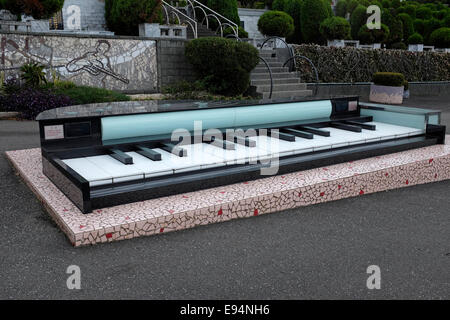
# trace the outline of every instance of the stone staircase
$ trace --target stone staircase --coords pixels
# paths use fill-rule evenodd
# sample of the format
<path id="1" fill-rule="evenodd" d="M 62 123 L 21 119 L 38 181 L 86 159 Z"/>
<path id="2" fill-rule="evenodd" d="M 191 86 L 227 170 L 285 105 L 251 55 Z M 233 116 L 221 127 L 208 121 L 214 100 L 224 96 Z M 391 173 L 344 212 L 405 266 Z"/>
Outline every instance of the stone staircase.
<path id="1" fill-rule="evenodd" d="M 197 32 L 198 38 L 207 37 L 214 37 L 218 36 L 215 32 L 209 29 L 204 25 L 201 25 L 200 22 L 197 26 Z M 187 31 L 187 38 L 190 39 L 194 39 L 194 33 L 191 28 L 188 28 Z"/>
<path id="2" fill-rule="evenodd" d="M 277 58 L 276 51 L 271 49 L 265 49 L 260 51 L 260 55 L 269 65 L 272 71 L 273 83 L 272 99 L 283 98 L 298 98 L 312 95 L 312 90 L 307 90 L 306 83 L 302 83 L 297 73 L 295 72 L 289 72 L 289 68 L 282 66 L 285 61 L 281 61 Z M 261 61 L 251 73 L 251 85 L 256 86 L 257 92 L 263 95 L 263 99 L 268 99 L 270 94 L 271 81 L 269 72 L 264 62 Z"/>

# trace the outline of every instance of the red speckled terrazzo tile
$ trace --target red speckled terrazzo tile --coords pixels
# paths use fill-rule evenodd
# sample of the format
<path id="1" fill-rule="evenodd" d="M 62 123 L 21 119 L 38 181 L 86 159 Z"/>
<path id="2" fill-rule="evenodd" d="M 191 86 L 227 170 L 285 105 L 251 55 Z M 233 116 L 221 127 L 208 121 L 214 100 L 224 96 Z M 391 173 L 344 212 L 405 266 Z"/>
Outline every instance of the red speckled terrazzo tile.
<path id="1" fill-rule="evenodd" d="M 42 202 L 49 213 L 75 246 L 114 241 L 184 229 L 206 224 L 215 223 L 237 218 L 249 217 L 282 210 L 397 188 L 418 184 L 450 179 L 450 136 L 447 136 L 447 144 L 433 146 L 314 169 L 277 176 L 262 177 L 261 179 L 204 190 L 95 210 L 90 214 L 83 214 L 43 175 L 40 149 L 31 149 L 5 152 L 8 158 L 24 180 Z"/>

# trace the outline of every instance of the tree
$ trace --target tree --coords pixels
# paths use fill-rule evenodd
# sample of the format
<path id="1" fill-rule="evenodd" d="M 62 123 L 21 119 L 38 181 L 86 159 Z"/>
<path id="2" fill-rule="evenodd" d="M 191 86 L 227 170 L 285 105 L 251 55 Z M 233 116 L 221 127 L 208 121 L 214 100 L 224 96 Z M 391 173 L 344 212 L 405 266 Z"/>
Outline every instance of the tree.
<path id="1" fill-rule="evenodd" d="M 240 19 L 238 13 L 237 0 L 203 0 L 199 1 L 201 2 L 213 10 L 217 12 L 233 22 L 239 25 L 240 23 Z"/>
<path id="2" fill-rule="evenodd" d="M 350 37 L 350 24 L 345 18 L 339 17 L 334 16 L 326 19 L 321 23 L 320 27 L 320 31 L 323 36 L 328 40 L 349 39 Z"/>
<path id="3" fill-rule="evenodd" d="M 301 12 L 302 0 L 287 0 L 286 7 L 286 13 L 287 13 L 293 18 L 294 22 L 294 27 L 295 27 L 294 31 L 287 39 L 288 43 L 301 43 L 302 41 L 301 25 Z"/>
<path id="4" fill-rule="evenodd" d="M 414 33 L 413 19 L 407 14 L 405 13 L 401 13 L 397 15 L 397 19 L 398 18 L 402 20 L 403 28 L 403 39 L 406 40 Z"/>
<path id="5" fill-rule="evenodd" d="M 358 34 L 358 38 L 362 43 L 366 44 L 379 43 L 383 43 L 388 39 L 389 33 L 389 29 L 386 25 L 382 24 L 380 29 L 369 29 L 368 30 L 367 25 L 363 25 L 359 31 Z"/>
<path id="6" fill-rule="evenodd" d="M 49 18 L 58 11 L 62 9 L 65 0 L 3 0 L 0 2 L 1 8 L 5 9 L 18 16 L 19 19 L 22 14 L 30 16 L 36 19 L 45 19 Z"/>
<path id="7" fill-rule="evenodd" d="M 336 16 L 345 17 L 347 13 L 347 5 L 348 5 L 346 0 L 340 0 L 337 4 L 335 9 L 336 11 Z"/>
<path id="8" fill-rule="evenodd" d="M 300 19 L 300 23 L 303 40 L 308 43 L 323 43 L 324 39 L 320 33 L 319 29 L 320 23 L 330 16 L 329 3 L 325 0 L 303 0 L 301 7 Z"/>
<path id="9" fill-rule="evenodd" d="M 350 21 L 351 27 L 351 34 L 353 39 L 357 39 L 358 35 L 358 33 L 361 28 L 367 21 L 367 16 L 368 18 L 366 11 L 367 8 L 361 5 L 358 5 L 355 9 L 351 15 Z"/>

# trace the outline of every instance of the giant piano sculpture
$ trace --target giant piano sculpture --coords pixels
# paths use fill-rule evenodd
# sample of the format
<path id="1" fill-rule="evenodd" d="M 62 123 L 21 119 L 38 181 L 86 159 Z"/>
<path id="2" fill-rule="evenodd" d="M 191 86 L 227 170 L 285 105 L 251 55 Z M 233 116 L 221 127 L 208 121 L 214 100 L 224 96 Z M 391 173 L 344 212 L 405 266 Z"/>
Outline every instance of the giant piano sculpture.
<path id="1" fill-rule="evenodd" d="M 95 209 L 260 178 L 267 174 L 280 174 L 437 144 L 445 143 L 445 127 L 440 125 L 440 112 L 430 110 L 364 103 L 360 103 L 357 97 L 341 97 L 328 100 L 313 100 L 274 102 L 180 102 L 170 103 L 162 101 L 127 102 L 66 107 L 42 112 L 38 118 L 40 127 L 43 173 L 85 214 Z"/>

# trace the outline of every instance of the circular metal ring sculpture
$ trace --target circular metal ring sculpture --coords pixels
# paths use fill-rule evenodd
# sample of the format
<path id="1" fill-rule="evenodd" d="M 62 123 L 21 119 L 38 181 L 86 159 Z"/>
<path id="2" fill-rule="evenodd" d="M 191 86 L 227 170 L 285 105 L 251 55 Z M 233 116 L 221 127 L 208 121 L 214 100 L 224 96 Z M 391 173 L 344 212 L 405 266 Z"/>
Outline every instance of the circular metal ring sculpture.
<path id="1" fill-rule="evenodd" d="M 283 68 L 289 61 L 294 60 L 294 65 L 295 63 L 295 59 L 298 58 L 306 60 L 309 63 L 313 70 L 315 75 L 316 80 L 316 84 L 314 88 L 314 97 L 317 93 L 319 81 L 319 78 L 317 69 L 312 61 L 308 58 L 304 56 L 300 55 L 294 55 L 294 56 L 288 59 L 283 65 Z"/>
<path id="2" fill-rule="evenodd" d="M 290 47 L 286 41 L 283 38 L 275 36 L 271 36 L 273 37 L 266 38 L 261 45 L 260 51 L 261 50 L 263 49 L 265 44 L 269 41 L 274 39 L 282 41 L 285 45 L 289 52 L 290 59 L 294 57 L 294 53 L 292 47 Z M 295 71 L 295 62 L 293 65 L 293 71 Z"/>

